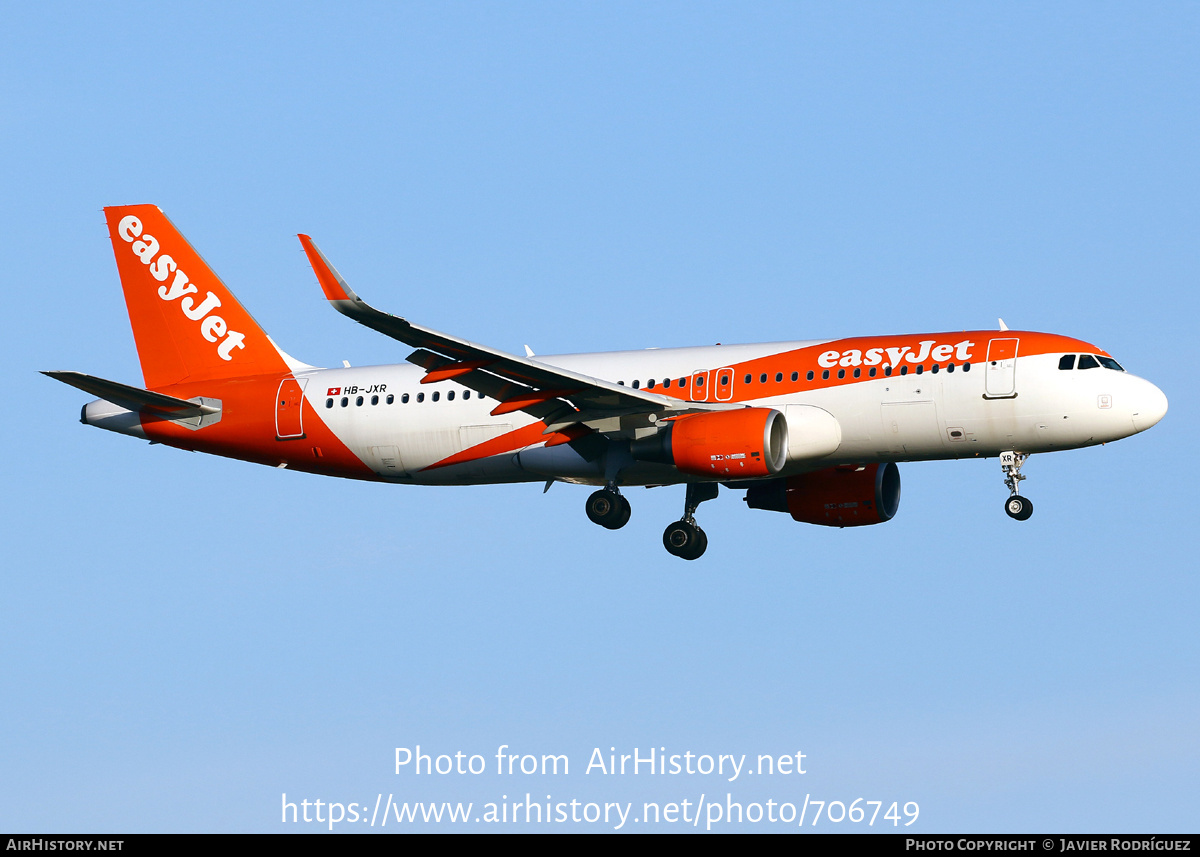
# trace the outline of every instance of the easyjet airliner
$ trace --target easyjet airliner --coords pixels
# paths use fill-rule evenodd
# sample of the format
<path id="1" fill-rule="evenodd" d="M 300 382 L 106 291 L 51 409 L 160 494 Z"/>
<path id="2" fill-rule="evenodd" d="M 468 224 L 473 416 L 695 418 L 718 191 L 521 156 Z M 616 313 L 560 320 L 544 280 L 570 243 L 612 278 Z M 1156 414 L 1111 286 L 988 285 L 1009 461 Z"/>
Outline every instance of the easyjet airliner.
<path id="1" fill-rule="evenodd" d="M 101 398 L 83 406 L 81 422 L 154 442 L 312 473 L 404 484 L 445 485 L 563 481 L 599 487 L 585 502 L 589 519 L 613 531 L 625 525 L 632 511 L 622 487 L 685 484 L 684 515 L 665 529 L 664 546 L 674 556 L 696 560 L 708 542 L 695 520 L 697 506 L 725 489 L 744 491 L 748 507 L 788 513 L 797 521 L 839 527 L 879 524 L 895 516 L 901 494 L 897 461 L 998 457 L 1009 492 L 1004 511 L 1015 520 L 1029 519 L 1033 505 L 1018 489 L 1029 454 L 1090 446 L 1132 435 L 1156 424 L 1167 411 L 1167 398 L 1154 384 L 1130 374 L 1102 348 L 1067 336 L 1010 330 L 954 332 L 550 356 L 515 355 L 429 329 L 372 308 L 356 295 L 308 236 L 298 236 L 327 298 L 337 311 L 414 349 L 402 365 L 322 369 L 299 362 L 277 347 L 157 206 L 107 207 L 106 218 L 144 377 L 144 389 L 73 372 L 45 373 Z"/>

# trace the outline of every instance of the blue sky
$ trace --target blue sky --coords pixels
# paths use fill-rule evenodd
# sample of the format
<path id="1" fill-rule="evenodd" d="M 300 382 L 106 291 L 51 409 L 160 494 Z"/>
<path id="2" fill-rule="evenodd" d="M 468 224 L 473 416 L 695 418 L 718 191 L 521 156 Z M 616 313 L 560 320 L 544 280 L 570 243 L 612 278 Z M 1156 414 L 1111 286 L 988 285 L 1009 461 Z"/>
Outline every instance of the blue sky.
<path id="1" fill-rule="evenodd" d="M 1193 829 L 1200 751 L 1193 447 L 1200 179 L 1197 163 L 1200 11 L 1190 4 L 614 4 L 31 5 L 7 11 L 0 94 L 9 417 L 4 422 L 0 701 L 0 828 L 45 831 L 317 831 L 322 825 L 280 825 L 281 799 L 498 801 L 501 795 L 580 801 L 815 800 L 919 802 L 916 831 L 1176 831 Z M 682 564 L 662 551 L 661 531 L 682 509 L 681 489 L 632 490 L 633 520 L 616 534 L 588 523 L 582 487 L 407 488 L 343 482 L 165 449 L 78 425 L 83 395 L 36 373 L 70 368 L 134 384 L 141 380 L 101 207 L 146 201 L 160 205 L 284 349 L 316 365 L 400 362 L 408 350 L 329 311 L 294 234 L 307 231 L 367 301 L 422 323 L 517 352 L 525 342 L 542 353 L 984 328 L 1007 323 L 1092 340 L 1167 392 L 1172 410 L 1153 431 L 1106 447 L 1034 457 L 1024 470 L 1037 513 L 1024 525 L 1008 520 L 996 461 L 902 464 L 903 503 L 892 523 L 859 531 L 807 527 L 724 496 L 700 509 L 711 547 L 701 562 Z M 583 772 L 594 747 L 719 754 L 806 753 L 807 774 L 723 783 L 710 777 L 603 777 Z M 568 754 L 572 773 L 559 777 L 395 775 L 393 749 L 420 744 L 425 752 Z"/>

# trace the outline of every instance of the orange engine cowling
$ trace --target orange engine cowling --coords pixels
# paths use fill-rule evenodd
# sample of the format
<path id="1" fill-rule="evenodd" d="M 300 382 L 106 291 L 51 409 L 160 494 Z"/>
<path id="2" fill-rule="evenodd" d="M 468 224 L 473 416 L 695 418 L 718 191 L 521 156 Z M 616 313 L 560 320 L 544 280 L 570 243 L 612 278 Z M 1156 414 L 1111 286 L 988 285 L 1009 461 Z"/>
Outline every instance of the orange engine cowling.
<path id="1" fill-rule="evenodd" d="M 781 470 L 787 459 L 787 422 L 779 411 L 763 408 L 746 408 L 735 410 L 689 415 L 672 420 L 668 428 L 653 437 L 636 440 L 631 446 L 632 455 L 638 459 L 672 464 L 681 471 L 689 474 L 727 479 L 754 479 L 773 475 Z"/>
<path id="2" fill-rule="evenodd" d="M 895 462 L 860 466 L 840 466 L 765 482 L 749 488 L 745 499 L 750 508 L 787 512 L 797 521 L 835 527 L 863 526 L 889 521 L 897 512 L 900 496 L 900 476 Z"/>

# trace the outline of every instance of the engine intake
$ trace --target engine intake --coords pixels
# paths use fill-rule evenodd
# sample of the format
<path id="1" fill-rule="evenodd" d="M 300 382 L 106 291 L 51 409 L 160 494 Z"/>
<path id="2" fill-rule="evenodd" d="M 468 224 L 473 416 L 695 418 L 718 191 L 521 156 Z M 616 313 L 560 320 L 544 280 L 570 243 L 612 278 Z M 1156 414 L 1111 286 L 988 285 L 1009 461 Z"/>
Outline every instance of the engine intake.
<path id="1" fill-rule="evenodd" d="M 895 462 L 862 466 L 839 466 L 813 472 L 768 481 L 751 487 L 747 492 L 745 499 L 750 508 L 787 512 L 797 521 L 833 527 L 863 526 L 885 522 L 894 517 L 900 501 L 900 476 Z"/>

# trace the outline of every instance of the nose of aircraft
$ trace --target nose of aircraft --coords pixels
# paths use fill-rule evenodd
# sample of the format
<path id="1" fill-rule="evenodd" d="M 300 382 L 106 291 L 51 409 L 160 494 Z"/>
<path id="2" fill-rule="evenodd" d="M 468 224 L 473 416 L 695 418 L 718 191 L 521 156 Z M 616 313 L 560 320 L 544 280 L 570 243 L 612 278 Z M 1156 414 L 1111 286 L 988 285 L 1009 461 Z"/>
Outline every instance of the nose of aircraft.
<path id="1" fill-rule="evenodd" d="M 1136 431 L 1143 431 L 1158 423 L 1168 411 L 1168 402 L 1164 393 L 1151 382 L 1140 379 L 1140 384 L 1136 397 L 1132 417 Z"/>

